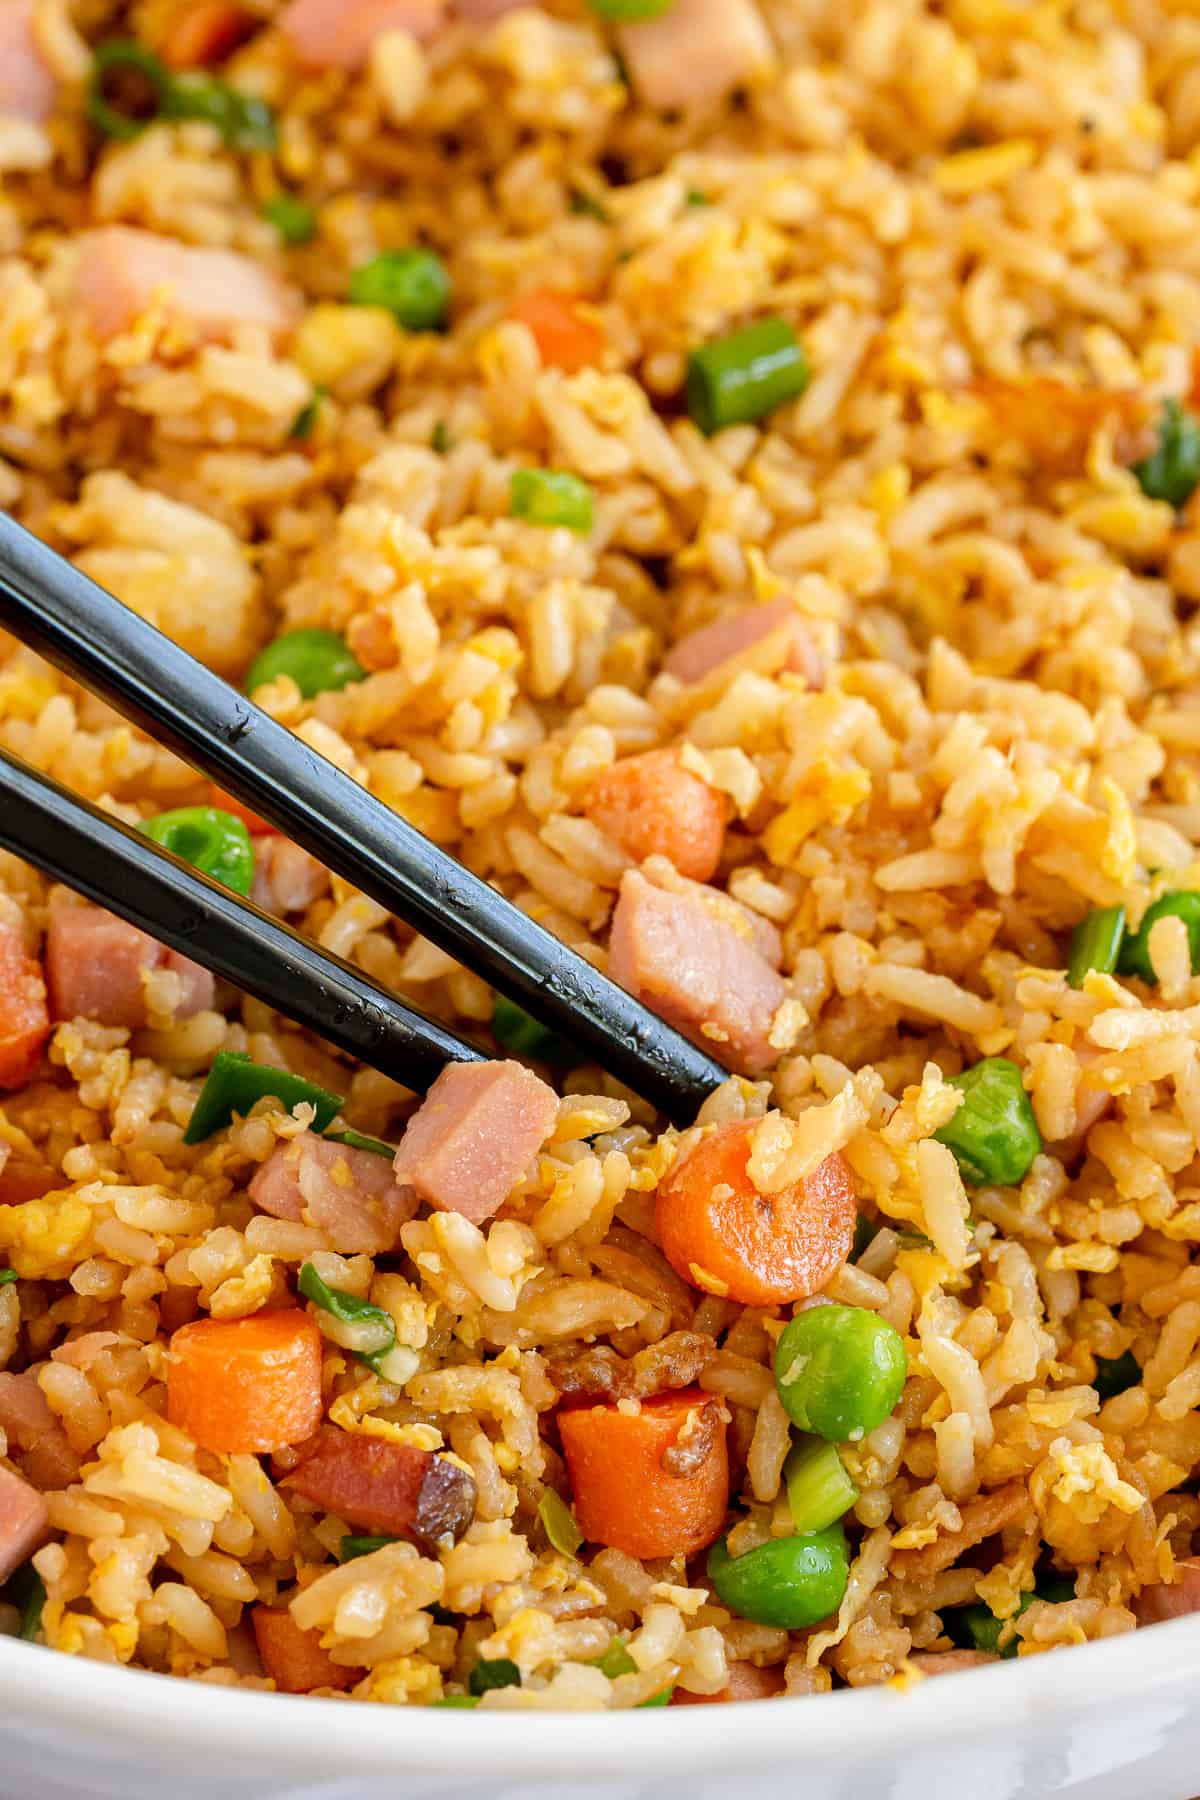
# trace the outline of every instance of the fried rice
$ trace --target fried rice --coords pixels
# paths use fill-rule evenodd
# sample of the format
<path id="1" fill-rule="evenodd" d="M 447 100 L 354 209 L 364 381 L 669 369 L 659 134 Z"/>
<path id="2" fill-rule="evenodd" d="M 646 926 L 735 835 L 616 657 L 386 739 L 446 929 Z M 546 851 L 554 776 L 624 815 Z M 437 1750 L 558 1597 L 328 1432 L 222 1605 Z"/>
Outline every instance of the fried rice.
<path id="1" fill-rule="evenodd" d="M 65 1652 L 248 1689 L 278 1685 L 399 1705 L 475 1697 L 484 1708 L 611 1708 L 889 1683 L 1112 1635 L 1200 1605 L 1200 1272 L 1200 990 L 1185 909 L 1154 925 L 1142 974 L 1066 972 L 1072 930 L 1095 910 L 1123 907 L 1130 935 L 1159 896 L 1200 891 L 1200 496 L 1164 495 L 1145 474 L 1170 399 L 1187 408 L 1200 325 L 1200 21 L 1173 0 L 1058 6 L 1003 0 L 681 0 L 652 25 L 621 26 L 576 0 L 536 7 L 382 8 L 356 48 L 320 53 L 300 28 L 311 0 L 218 7 L 227 34 L 179 41 L 215 9 L 171 0 L 0 0 L 0 505 L 233 683 L 280 634 L 319 627 L 343 638 L 362 678 L 306 697 L 286 673 L 255 687 L 258 704 L 602 969 L 627 893 L 695 906 L 771 975 L 769 1029 L 741 1040 L 725 1002 L 672 971 L 648 996 L 731 1069 L 684 1135 L 594 1066 L 531 1058 L 559 1098 L 491 1211 L 416 1189 L 384 1242 L 355 1248 L 306 1193 L 289 1214 L 255 1204 L 264 1165 L 313 1133 L 313 1106 L 268 1098 L 197 1144 L 184 1133 L 218 1052 L 291 1071 L 342 1098 L 339 1127 L 397 1145 L 421 1097 L 339 1057 L 260 1002 L 217 988 L 190 1005 L 178 967 L 144 964 L 136 1019 L 63 1001 L 0 1105 L 0 1471 L 41 1497 L 37 1546 L 0 1595 L 0 1628 Z M 800 1630 L 736 1614 L 692 1545 L 650 1556 L 586 1535 L 560 1425 L 581 1395 L 637 1419 L 682 1390 L 728 1451 L 719 1522 L 740 1555 L 793 1534 L 783 1469 L 796 1435 L 772 1371 L 788 1320 L 826 1301 L 874 1314 L 903 1339 L 908 1374 L 894 1410 L 838 1453 L 854 1490 L 841 1604 Z M 180 1332 L 300 1310 L 319 1332 L 319 1433 L 425 1458 L 467 1485 L 469 1512 L 444 1529 L 344 1547 L 363 1522 L 303 1494 L 306 1445 L 230 1450 L 199 1442 L 167 1400 Z M 842 1158 L 864 1229 L 815 1294 L 745 1305 L 718 1276 L 664 1256 L 656 1191 L 691 1150 L 741 1120 L 763 1163 Z M 0 744 L 131 824 L 213 798 L 196 773 L 10 639 L 0 666 Z M 488 985 L 281 839 L 255 833 L 256 899 L 393 989 L 504 1054 Z M 115 38 L 202 63 L 273 116 L 272 142 L 246 148 L 204 117 L 160 118 L 105 137 L 87 103 L 94 48 Z M 788 321 L 812 370 L 802 394 L 706 436 L 683 401 L 690 353 L 765 317 Z M 965 1181 L 945 1141 L 961 1072 L 991 1057 L 1019 1067 L 1041 1147 L 1015 1182 Z M 689 874 L 670 802 L 651 807 L 636 843 L 594 797 L 611 770 L 658 750 L 719 806 L 715 861 Z M 413 244 L 437 252 L 454 290 L 445 330 L 416 330 L 348 297 L 356 269 Z M 4 854 L 0 926 L 39 981 L 60 893 Z M 401 1361 L 371 1369 L 299 1284 L 301 1271 L 389 1316 Z M 588 530 L 513 517 L 514 472 L 569 471 L 591 492 Z M 219 318 L 204 317 L 174 250 L 141 288 L 128 271 L 146 235 L 235 260 L 203 266 Z M 567 308 L 582 358 L 557 356 L 526 303 L 548 292 Z M 284 193 L 312 212 L 308 239 L 288 243 L 268 209 Z M 693 634 L 768 606 L 772 628 L 701 642 Z"/>

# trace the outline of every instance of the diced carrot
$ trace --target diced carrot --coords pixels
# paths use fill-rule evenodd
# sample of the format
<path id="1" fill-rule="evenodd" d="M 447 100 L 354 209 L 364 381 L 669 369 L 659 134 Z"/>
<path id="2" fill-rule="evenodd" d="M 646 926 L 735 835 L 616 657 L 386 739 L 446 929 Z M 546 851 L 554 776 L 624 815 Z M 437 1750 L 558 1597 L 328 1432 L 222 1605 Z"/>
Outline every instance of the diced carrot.
<path id="1" fill-rule="evenodd" d="M 274 1681 L 279 1692 L 306 1694 L 317 1688 L 349 1689 L 360 1677 L 361 1671 L 334 1663 L 320 1643 L 320 1633 L 317 1629 L 304 1630 L 295 1624 L 287 1608 L 258 1605 L 252 1609 L 251 1620 L 258 1649 L 265 1671 Z"/>
<path id="2" fill-rule="evenodd" d="M 1194 411 L 1200 410 L 1200 345 L 1193 347 L 1191 362 L 1191 386 L 1187 403 L 1188 409 Z"/>
<path id="3" fill-rule="evenodd" d="M 617 761 L 593 782 L 584 805 L 588 818 L 638 862 L 653 854 L 665 855 L 681 875 L 706 883 L 719 867 L 729 810 L 728 799 L 685 766 L 675 749 L 657 749 Z"/>
<path id="4" fill-rule="evenodd" d="M 989 409 L 999 434 L 1016 441 L 1036 464 L 1055 473 L 1082 472 L 1091 438 L 1104 425 L 1112 425 L 1117 435 L 1117 458 L 1125 463 L 1144 453 L 1143 433 L 1152 408 L 1142 391 L 1074 387 L 1054 377 L 1038 376 L 1020 382 L 982 376 L 973 385 L 973 390 Z"/>
<path id="5" fill-rule="evenodd" d="M 509 309 L 509 316 L 526 325 L 534 337 L 543 366 L 557 368 L 571 374 L 599 361 L 608 341 L 602 329 L 580 313 L 580 296 L 548 287 L 530 291 L 516 300 Z"/>
<path id="6" fill-rule="evenodd" d="M 672 1698 L 671 1705 L 687 1705 L 737 1702 L 775 1697 L 782 1692 L 784 1684 L 784 1671 L 779 1665 L 763 1668 L 745 1661 L 734 1661 L 728 1665 L 728 1678 L 726 1686 L 713 1694 L 700 1694 L 677 1688 Z"/>
<path id="7" fill-rule="evenodd" d="M 36 1068 L 50 1027 L 46 988 L 40 963 L 27 953 L 18 934 L 7 927 L 0 927 L 0 1087 L 16 1088 L 28 1081 Z"/>
<path id="8" fill-rule="evenodd" d="M 857 1208 L 847 1166 L 839 1154 L 830 1155 L 805 1179 L 767 1197 L 756 1190 L 747 1168 L 756 1121 L 729 1121 L 698 1142 L 671 1167 L 657 1191 L 657 1224 L 661 1248 L 675 1271 L 698 1287 L 746 1305 L 769 1306 L 808 1298 L 825 1286 L 850 1254 Z"/>
<path id="9" fill-rule="evenodd" d="M 210 784 L 210 804 L 230 814 L 243 822 L 252 836 L 265 835 L 283 835 L 278 829 L 234 797 L 214 784 Z"/>
<path id="10" fill-rule="evenodd" d="M 575 1517 L 585 1538 L 640 1558 L 693 1554 L 713 1542 L 721 1528 L 730 1496 L 725 1414 L 714 1410 L 713 1397 L 694 1387 L 642 1401 L 637 1412 L 620 1411 L 615 1404 L 584 1407 L 559 1412 L 562 1444 L 573 1486 Z M 695 1466 L 676 1474 L 663 1457 L 672 1451 L 685 1454 L 697 1431 L 708 1434 L 708 1442 Z"/>
<path id="11" fill-rule="evenodd" d="M 171 69 L 185 69 L 210 65 L 224 59 L 251 33 L 254 21 L 241 7 L 226 0 L 198 0 L 198 3 L 187 5 L 172 25 L 161 46 L 161 58 Z"/>
<path id="12" fill-rule="evenodd" d="M 168 1417 L 200 1446 L 213 1452 L 261 1454 L 303 1441 L 317 1429 L 322 1413 L 320 1330 L 307 1314 L 295 1308 L 231 1320 L 202 1319 L 181 1327 L 171 1338 L 167 1374 Z"/>

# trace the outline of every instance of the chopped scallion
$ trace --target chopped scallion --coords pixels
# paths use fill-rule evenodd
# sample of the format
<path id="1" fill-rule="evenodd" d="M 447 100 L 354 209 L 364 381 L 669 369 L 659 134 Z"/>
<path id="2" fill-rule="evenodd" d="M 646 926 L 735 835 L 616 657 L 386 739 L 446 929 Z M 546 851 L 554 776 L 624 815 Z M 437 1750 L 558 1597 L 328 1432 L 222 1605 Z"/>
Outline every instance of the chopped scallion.
<path id="1" fill-rule="evenodd" d="M 478 1697 L 492 1689 L 521 1685 L 521 1673 L 516 1663 L 507 1658 L 491 1659 L 479 1658 L 471 1672 L 468 1684 L 471 1695 Z"/>
<path id="2" fill-rule="evenodd" d="M 1136 931 L 1127 931 L 1120 947 L 1117 967 L 1121 974 L 1137 976 L 1153 986 L 1158 982 L 1150 954 L 1150 934 L 1155 923 L 1161 918 L 1171 916 L 1181 918 L 1186 926 L 1192 973 L 1200 972 L 1200 892 L 1178 890 L 1165 893 L 1146 910 Z"/>
<path id="3" fill-rule="evenodd" d="M 1185 504 L 1200 481 L 1200 421 L 1173 398 L 1165 401 L 1159 421 L 1157 445 L 1148 457 L 1134 466 L 1133 472 L 1145 494 L 1152 499 L 1164 501 L 1178 509 Z"/>
<path id="4" fill-rule="evenodd" d="M 784 1463 L 783 1474 L 789 1508 L 796 1531 L 801 1534 L 822 1530 L 842 1517 L 858 1499 L 858 1490 L 847 1473 L 834 1443 L 817 1440 L 795 1444 Z"/>
<path id="5" fill-rule="evenodd" d="M 313 1129 L 319 1132 L 332 1121 L 342 1105 L 342 1098 L 291 1072 L 253 1062 L 245 1053 L 220 1051 L 215 1057 L 184 1134 L 184 1143 L 198 1144 L 232 1122 L 235 1113 L 247 1117 L 256 1102 L 266 1096 L 275 1097 L 289 1111 L 302 1102 L 314 1107 Z"/>
<path id="6" fill-rule="evenodd" d="M 1073 989 L 1081 988 L 1088 972 L 1110 974 L 1116 969 L 1125 929 L 1125 910 L 1122 905 L 1105 908 L 1095 908 L 1088 912 L 1075 928 L 1072 936 L 1068 965 L 1068 983 Z"/>
<path id="7" fill-rule="evenodd" d="M 510 484 L 510 516 L 537 526 L 547 528 L 564 527 L 582 534 L 590 533 L 593 523 L 593 499 L 591 486 L 570 472 L 529 468 L 520 468 L 513 473 Z"/>
<path id="8" fill-rule="evenodd" d="M 300 1294 L 328 1315 L 333 1324 L 326 1323 L 322 1328 L 332 1341 L 361 1357 L 379 1358 L 397 1345 L 395 1323 L 390 1314 L 368 1301 L 326 1284 L 312 1263 L 307 1261 L 301 1269 L 297 1283 Z"/>
<path id="9" fill-rule="evenodd" d="M 340 1541 L 338 1554 L 341 1564 L 370 1554 L 400 1540 L 391 1536 L 376 1536 L 345 1534 Z"/>
<path id="10" fill-rule="evenodd" d="M 765 319 L 693 351 L 688 359 L 687 402 L 691 419 L 708 436 L 736 423 L 755 421 L 804 391 L 810 379 L 809 359 L 791 326 L 781 318 Z"/>
<path id="11" fill-rule="evenodd" d="M 538 1514 L 549 1541 L 555 1550 L 568 1557 L 574 1557 L 585 1541 L 572 1510 L 554 1489 L 547 1488 L 538 1503 Z"/>

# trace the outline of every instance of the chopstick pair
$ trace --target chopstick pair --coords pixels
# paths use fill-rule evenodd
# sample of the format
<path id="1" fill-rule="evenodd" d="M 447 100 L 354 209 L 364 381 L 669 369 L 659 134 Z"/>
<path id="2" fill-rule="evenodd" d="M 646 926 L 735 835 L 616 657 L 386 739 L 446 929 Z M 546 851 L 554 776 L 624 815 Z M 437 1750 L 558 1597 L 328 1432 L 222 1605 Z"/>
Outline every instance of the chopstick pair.
<path id="1" fill-rule="evenodd" d="M 0 513 L 0 620 L 13 634 L 106 701 L 347 880 L 580 1049 L 677 1123 L 687 1123 L 726 1070 L 284 727 L 6 515 Z M 0 750 L 0 845 L 299 1022 L 360 1060 L 417 1090 L 427 1087 L 447 1061 L 481 1060 L 487 1053 L 402 1002 L 358 971 L 79 797 Z"/>

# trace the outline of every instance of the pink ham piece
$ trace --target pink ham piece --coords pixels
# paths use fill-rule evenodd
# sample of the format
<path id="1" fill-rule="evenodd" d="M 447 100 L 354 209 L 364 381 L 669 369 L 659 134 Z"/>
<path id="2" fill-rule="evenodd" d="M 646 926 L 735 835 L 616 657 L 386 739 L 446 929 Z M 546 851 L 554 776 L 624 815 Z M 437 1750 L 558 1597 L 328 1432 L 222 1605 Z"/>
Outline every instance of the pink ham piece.
<path id="1" fill-rule="evenodd" d="M 609 944 L 609 970 L 614 979 L 729 1068 L 752 1076 L 772 1065 L 779 1054 L 769 1041 L 773 1018 L 788 994 L 784 981 L 755 944 L 749 926 L 744 936 L 735 923 L 717 915 L 694 891 L 667 891 L 646 880 L 638 871 L 630 871 L 623 877 Z"/>
<path id="2" fill-rule="evenodd" d="M 113 225 L 83 234 L 75 276 L 75 294 L 97 338 L 108 339 L 126 330 L 153 305 L 160 303 L 172 317 L 185 321 L 201 340 L 230 341 L 240 326 L 257 326 L 279 340 L 289 331 L 299 317 L 296 299 L 271 271 L 229 250 L 196 247 L 132 227 Z"/>
<path id="3" fill-rule="evenodd" d="M 1139 1625 L 1149 1625 L 1200 1612 L 1200 1558 L 1192 1557 L 1176 1563 L 1176 1580 L 1170 1583 L 1159 1583 L 1144 1587 L 1133 1603 Z"/>
<path id="4" fill-rule="evenodd" d="M 754 0 L 677 0 L 660 16 L 619 27 L 616 37 L 636 94 L 649 106 L 662 111 L 716 101 L 737 87 L 763 75 L 775 61 L 772 44 Z"/>
<path id="5" fill-rule="evenodd" d="M 45 1542 L 49 1532 L 49 1516 L 45 1499 L 33 1486 L 19 1475 L 0 1465 L 0 1583 L 5 1581 Z"/>
<path id="6" fill-rule="evenodd" d="M 0 0 L 0 115 L 19 118 L 38 125 L 53 111 L 57 90 L 55 75 L 44 58 L 36 35 L 33 0 Z"/>
<path id="7" fill-rule="evenodd" d="M 260 835 L 253 838 L 255 861 L 251 895 L 253 902 L 265 910 L 280 915 L 302 912 L 329 889 L 329 871 L 316 859 L 298 845 L 279 835 Z"/>
<path id="8" fill-rule="evenodd" d="M 686 685 L 698 682 L 718 667 L 778 634 L 780 660 L 776 667 L 803 675 L 811 688 L 821 687 L 824 677 L 824 666 L 811 634 L 789 599 L 783 598 L 721 618 L 684 636 L 665 656 L 663 668 Z"/>
<path id="9" fill-rule="evenodd" d="M 82 1017 L 107 1025 L 137 1029 L 147 1024 L 145 974 L 160 969 L 172 970 L 182 982 L 182 998 L 175 1017 L 185 1018 L 212 1006 L 215 984 L 210 972 L 97 906 L 57 896 L 51 903 L 45 950 L 46 973 L 53 1019 L 66 1020 Z"/>
<path id="10" fill-rule="evenodd" d="M 942 1652 L 927 1652 L 915 1654 L 908 1659 L 914 1668 L 927 1677 L 939 1676 L 978 1668 L 1002 1661 L 999 1656 L 986 1652 L 964 1649 Z"/>
<path id="11" fill-rule="evenodd" d="M 50 1409 L 32 1369 L 19 1374 L 0 1372 L 0 1427 L 7 1437 L 9 1457 L 15 1460 L 18 1456 L 27 1475 L 43 1490 L 59 1490 L 78 1480 L 80 1464 L 63 1428 Z"/>
<path id="12" fill-rule="evenodd" d="M 446 0 L 290 0 L 279 17 L 279 26 L 299 60 L 311 66 L 352 71 L 364 62 L 375 40 L 388 30 L 405 30 L 423 42 L 433 37 L 446 19 Z"/>
<path id="13" fill-rule="evenodd" d="M 397 1247 L 401 1226 L 413 1216 L 417 1203 L 412 1191 L 398 1185 L 389 1158 L 374 1152 L 348 1147 L 306 1131 L 289 1142 L 278 1145 L 252 1179 L 249 1196 L 261 1210 L 277 1218 L 308 1222 L 326 1234 L 333 1249 L 342 1254 L 381 1254 Z"/>
<path id="14" fill-rule="evenodd" d="M 479 1226 L 499 1209 L 553 1128 L 557 1115 L 558 1100 L 550 1087 L 517 1061 L 448 1065 L 429 1089 L 426 1099 L 409 1122 L 393 1162 L 397 1180 L 411 1187 L 419 1199 L 437 1210 L 458 1212 Z"/>

